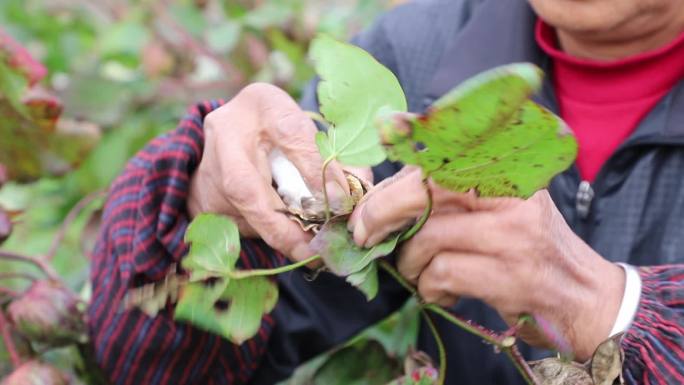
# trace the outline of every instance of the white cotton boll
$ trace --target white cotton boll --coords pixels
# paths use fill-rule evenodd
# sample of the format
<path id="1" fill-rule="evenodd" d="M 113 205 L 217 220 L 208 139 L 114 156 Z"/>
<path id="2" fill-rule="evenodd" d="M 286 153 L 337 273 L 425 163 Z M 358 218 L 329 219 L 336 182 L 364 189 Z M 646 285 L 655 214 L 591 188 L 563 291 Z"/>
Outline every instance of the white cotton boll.
<path id="1" fill-rule="evenodd" d="M 269 159 L 272 177 L 278 187 L 277 192 L 288 206 L 298 209 L 302 209 L 301 203 L 303 198 L 312 198 L 313 196 L 311 192 L 306 185 L 303 178 L 293 163 L 278 149 L 274 149 L 269 155 Z"/>

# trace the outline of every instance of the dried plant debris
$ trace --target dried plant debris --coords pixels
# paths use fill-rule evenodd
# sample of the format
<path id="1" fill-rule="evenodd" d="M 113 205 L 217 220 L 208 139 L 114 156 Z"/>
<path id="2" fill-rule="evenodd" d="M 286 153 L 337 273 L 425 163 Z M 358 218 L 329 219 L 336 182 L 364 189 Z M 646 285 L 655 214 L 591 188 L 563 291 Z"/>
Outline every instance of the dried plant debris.
<path id="1" fill-rule="evenodd" d="M 550 358 L 529 362 L 529 364 L 541 385 L 621 385 L 625 383 L 622 377 L 622 367 L 624 360 L 624 353 L 620 347 L 620 343 L 623 333 L 619 333 L 599 345 L 593 355 L 591 360 L 585 364 L 574 362 L 565 362 L 556 358 Z"/>
<path id="2" fill-rule="evenodd" d="M 591 376 L 595 385 L 613 385 L 617 380 L 619 384 L 625 384 L 622 375 L 622 368 L 624 360 L 624 353 L 621 348 L 620 345 L 624 333 L 619 333 L 600 344 L 594 353 L 592 357 L 590 366 Z"/>
<path id="3" fill-rule="evenodd" d="M 122 308 L 126 310 L 136 307 L 151 317 L 156 316 L 159 311 L 165 308 L 167 304 L 176 304 L 181 287 L 187 283 L 187 278 L 178 274 L 176 265 L 172 264 L 167 273 L 164 279 L 158 282 L 149 283 L 129 290 L 124 298 Z"/>
<path id="4" fill-rule="evenodd" d="M 541 385 L 594 385 L 591 377 L 583 365 L 573 362 L 564 362 L 556 358 L 549 358 L 530 362 L 529 364 Z"/>
<path id="5" fill-rule="evenodd" d="M 292 220 L 298 223 L 303 230 L 309 232 L 318 233 L 326 219 L 325 210 L 325 203 L 322 196 L 303 197 L 299 205 L 292 204 L 287 206 L 286 214 Z M 350 189 L 350 199 L 340 205 L 331 207 L 331 213 L 333 217 L 348 215 L 370 189 L 371 185 L 367 182 L 349 172 L 345 171 L 345 175 Z"/>

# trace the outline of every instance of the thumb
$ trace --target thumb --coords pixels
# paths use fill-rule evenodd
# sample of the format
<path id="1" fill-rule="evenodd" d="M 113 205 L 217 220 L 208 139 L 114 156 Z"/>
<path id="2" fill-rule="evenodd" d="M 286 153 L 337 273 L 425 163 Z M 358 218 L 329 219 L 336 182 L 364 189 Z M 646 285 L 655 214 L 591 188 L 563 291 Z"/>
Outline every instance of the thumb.
<path id="1" fill-rule="evenodd" d="M 312 120 L 302 111 L 297 108 L 296 112 L 292 111 L 280 117 L 275 124 L 274 139 L 276 145 L 288 160 L 292 162 L 309 188 L 315 192 L 323 192 L 323 169 L 324 161 L 321 156 L 315 141 L 316 127 Z M 335 161 L 331 161 L 326 168 L 326 187 L 331 203 L 346 198 L 349 194 L 349 187 L 344 173 L 341 166 Z"/>

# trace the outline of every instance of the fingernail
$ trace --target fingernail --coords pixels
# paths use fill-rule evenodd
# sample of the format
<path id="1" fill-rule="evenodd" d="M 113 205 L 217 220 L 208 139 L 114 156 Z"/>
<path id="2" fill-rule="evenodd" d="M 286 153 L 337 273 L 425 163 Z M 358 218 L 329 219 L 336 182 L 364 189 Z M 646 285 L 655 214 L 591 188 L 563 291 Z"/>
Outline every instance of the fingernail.
<path id="1" fill-rule="evenodd" d="M 347 222 L 347 227 L 348 231 L 353 232 L 354 232 L 357 220 L 357 219 L 360 215 L 360 211 L 363 209 L 361 207 L 357 206 L 352 212 Z"/>
<path id="2" fill-rule="evenodd" d="M 326 182 L 326 189 L 330 206 L 333 211 L 338 212 L 344 212 L 346 208 L 345 205 L 348 201 L 348 195 L 345 191 L 343 187 L 336 182 Z"/>
<path id="3" fill-rule="evenodd" d="M 306 243 L 300 243 L 292 249 L 291 254 L 291 258 L 296 261 L 301 261 L 314 255 L 315 254 Z"/>
<path id="4" fill-rule="evenodd" d="M 356 244 L 360 246 L 364 245 L 366 241 L 368 236 L 367 231 L 363 222 L 364 221 L 360 221 L 354 226 L 353 237 L 353 238 Z"/>
<path id="5" fill-rule="evenodd" d="M 369 248 L 373 246 L 383 240 L 383 238 L 384 238 L 382 233 L 378 233 L 369 237 L 366 242 L 365 242 L 363 247 L 365 248 Z"/>

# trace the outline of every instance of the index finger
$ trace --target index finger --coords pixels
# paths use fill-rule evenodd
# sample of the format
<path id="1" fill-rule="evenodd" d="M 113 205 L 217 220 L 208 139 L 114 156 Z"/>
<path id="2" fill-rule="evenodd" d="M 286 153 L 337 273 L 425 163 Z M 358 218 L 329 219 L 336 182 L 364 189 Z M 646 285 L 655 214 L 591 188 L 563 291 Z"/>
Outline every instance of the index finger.
<path id="1" fill-rule="evenodd" d="M 317 129 L 313 121 L 286 92 L 276 87 L 264 87 L 260 101 L 262 113 L 261 118 L 261 123 L 266 130 L 275 147 L 279 148 L 296 167 L 309 187 L 314 190 L 319 192 L 323 191 L 322 172 L 324 161 L 321 156 L 315 141 Z M 328 164 L 326 174 L 327 180 L 338 185 L 341 193 L 347 194 L 350 190 L 341 167 L 335 162 Z"/>
<path id="2" fill-rule="evenodd" d="M 221 166 L 231 170 L 222 172 L 223 180 L 223 190 L 233 207 L 241 214 L 244 219 L 269 246 L 291 257 L 295 260 L 303 260 L 315 254 L 307 247 L 312 235 L 306 233 L 295 223 L 280 212 L 285 209 L 284 203 L 270 184 L 270 175 L 266 166 L 258 164 L 266 161 L 266 157 L 260 157 L 255 154 L 249 154 L 246 149 L 250 148 L 243 142 L 247 136 L 243 136 L 238 134 L 235 139 L 221 144 L 223 151 L 218 152 Z"/>

